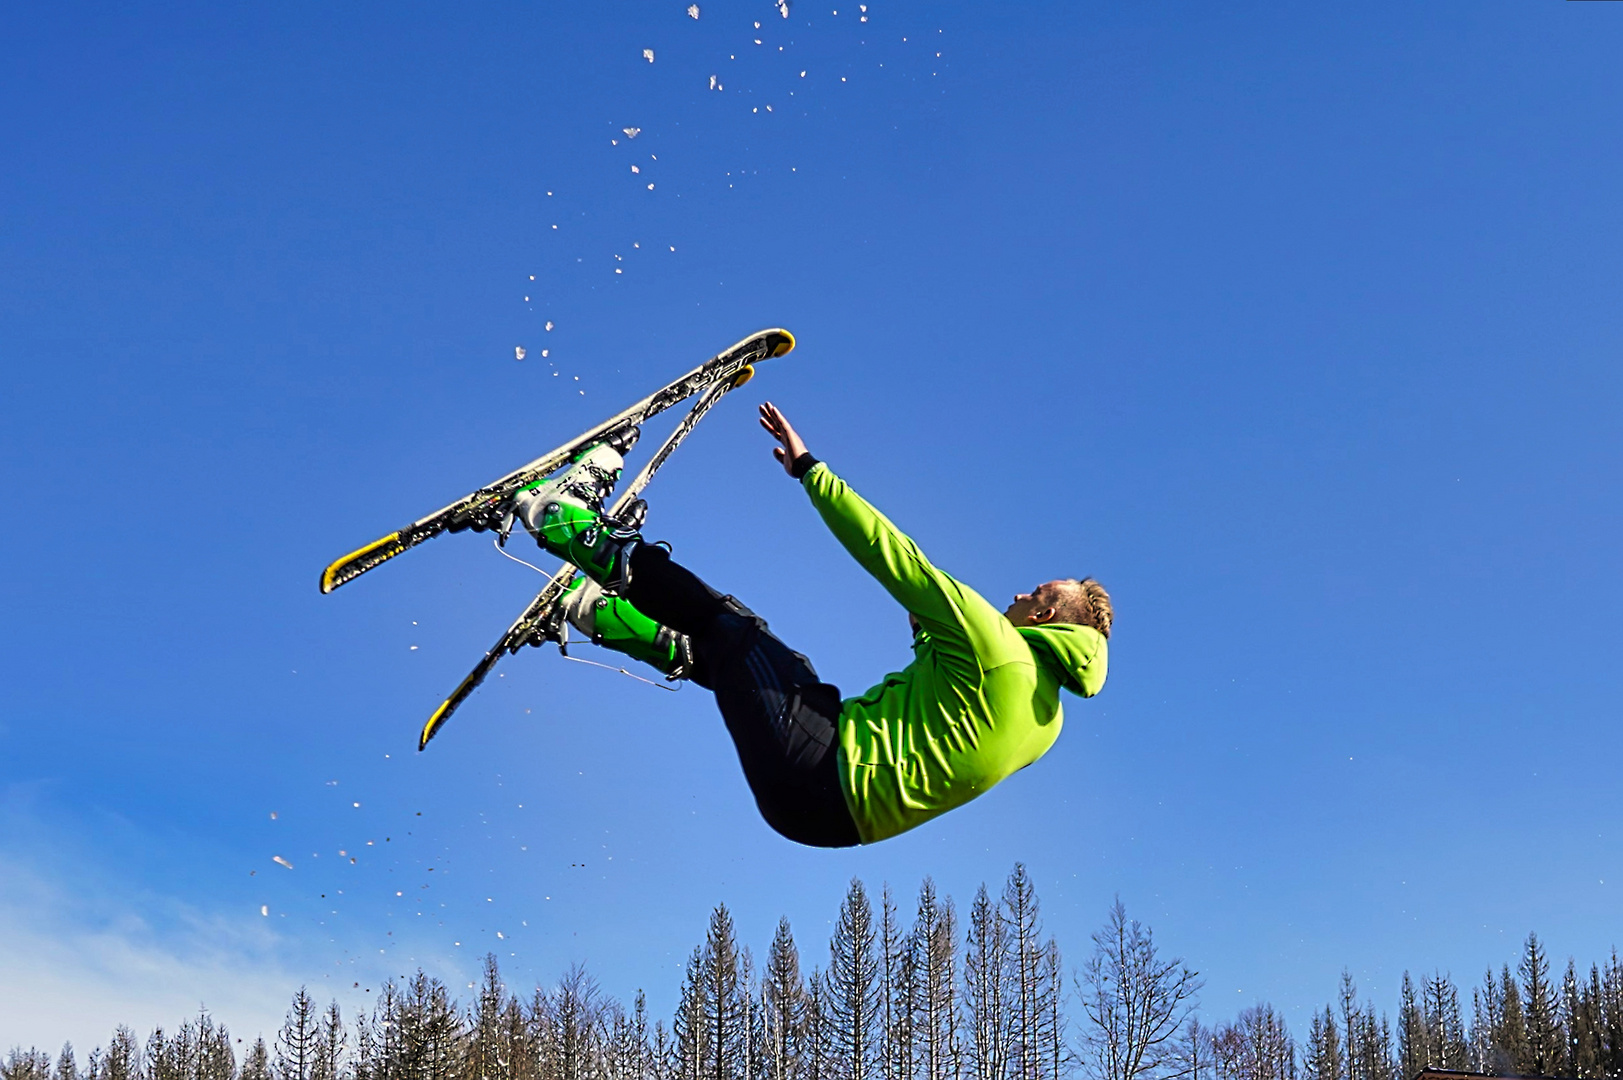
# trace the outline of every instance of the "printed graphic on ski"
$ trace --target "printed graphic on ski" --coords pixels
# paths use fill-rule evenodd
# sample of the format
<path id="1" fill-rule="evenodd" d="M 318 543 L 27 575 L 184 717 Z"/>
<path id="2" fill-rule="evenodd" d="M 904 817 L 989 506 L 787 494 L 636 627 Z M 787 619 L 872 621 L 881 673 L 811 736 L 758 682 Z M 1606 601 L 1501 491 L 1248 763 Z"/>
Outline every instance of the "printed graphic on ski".
<path id="1" fill-rule="evenodd" d="M 553 472 L 589 445 L 633 428 L 680 402 L 720 384 L 744 381 L 752 364 L 788 353 L 795 346 L 793 335 L 779 327 L 760 331 L 728 348 L 685 375 L 563 445 L 445 507 L 335 561 L 321 573 L 320 590 L 325 594 L 440 533 L 499 528 L 510 498 L 523 487 Z"/>

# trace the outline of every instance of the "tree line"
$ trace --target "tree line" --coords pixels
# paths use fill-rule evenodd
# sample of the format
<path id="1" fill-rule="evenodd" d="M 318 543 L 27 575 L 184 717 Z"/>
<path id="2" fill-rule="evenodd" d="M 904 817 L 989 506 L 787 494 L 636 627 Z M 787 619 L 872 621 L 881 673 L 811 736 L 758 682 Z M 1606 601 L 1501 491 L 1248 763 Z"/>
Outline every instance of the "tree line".
<path id="1" fill-rule="evenodd" d="M 1537 935 L 1529 935 L 1514 973 L 1507 963 L 1472 990 L 1468 1020 L 1459 990 L 1445 973 L 1403 979 L 1395 1022 L 1363 1001 L 1344 971 L 1336 999 L 1313 1017 L 1300 1048 L 1277 1010 L 1264 1002 L 1210 1025 L 1197 1012 L 1200 977 L 1179 958 L 1163 957 L 1150 930 L 1115 903 L 1081 963 L 1067 969 L 1055 938 L 1044 933 L 1036 890 L 1024 866 L 1017 863 L 997 897 L 981 885 L 965 915 L 926 878 L 905 920 L 888 885 L 875 898 L 854 879 L 840 906 L 825 956 L 807 967 L 787 920 L 781 920 L 761 960 L 738 937 L 726 906 L 713 910 L 703 942 L 687 958 L 674 1016 L 652 1019 L 641 991 L 627 1004 L 603 992 L 583 966 L 573 966 L 554 984 L 522 996 L 508 989 L 491 954 L 471 1002 L 460 1004 L 441 981 L 423 972 L 384 984 L 371 1010 L 346 1021 L 336 1001 L 323 1008 L 301 987 L 279 1032 L 243 1047 L 206 1011 L 141 1040 L 125 1025 L 80 1065 L 70 1044 L 57 1055 L 14 1047 L 0 1066 L 0 1080 L 1068 1080 L 1073 1074 L 1099 1080 L 1408 1080 L 1425 1067 L 1515 1075 L 1623 1078 L 1623 966 L 1616 954 L 1583 977 L 1571 960 L 1558 981 Z"/>

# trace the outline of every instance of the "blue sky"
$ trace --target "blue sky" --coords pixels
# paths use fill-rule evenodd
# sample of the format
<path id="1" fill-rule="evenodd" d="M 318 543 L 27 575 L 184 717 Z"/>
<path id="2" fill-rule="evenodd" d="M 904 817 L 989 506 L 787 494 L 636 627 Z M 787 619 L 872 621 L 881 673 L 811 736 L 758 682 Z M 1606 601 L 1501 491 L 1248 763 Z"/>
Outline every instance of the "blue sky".
<path id="1" fill-rule="evenodd" d="M 1443 969 L 1469 984 L 1534 931 L 1584 964 L 1618 943 L 1618 564 L 1623 253 L 1623 12 L 1606 4 L 1259 5 L 937 5 L 800 0 L 785 21 L 767 0 L 638 4 L 308 7 L 17 8 L 0 21 L 0 479 L 13 514 L 0 555 L 0 1044 L 103 1044 L 117 1022 L 172 1025 L 201 1001 L 241 1035 L 273 1027 L 298 983 L 357 1007 L 381 979 L 423 966 L 458 986 L 491 949 L 521 987 L 583 960 L 617 996 L 644 987 L 664 1014 L 711 906 L 725 900 L 758 951 L 785 913 L 815 958 L 847 880 L 890 881 L 907 904 L 927 872 L 961 902 L 1023 860 L 1038 882 L 1047 925 L 1076 960 L 1115 895 L 1206 976 L 1209 1016 L 1269 999 L 1301 1030 L 1345 966 L 1389 1010 L 1402 972 Z M 906 619 L 843 555 L 772 460 L 751 404 L 770 395 L 822 455 L 951 571 L 996 600 L 1054 575 L 1096 574 L 1116 601 L 1111 679 L 1042 762 L 968 808 L 874 849 L 816 853 L 776 839 L 756 817 L 713 705 L 530 651 L 509 660 L 423 756 L 413 751 L 420 722 L 525 604 L 540 580 L 470 535 L 442 538 L 326 598 L 315 581 L 327 561 L 532 458 L 753 329 L 791 328 L 801 346 L 719 407 L 651 489 L 650 533 L 758 611 L 850 694 L 907 661 Z"/>

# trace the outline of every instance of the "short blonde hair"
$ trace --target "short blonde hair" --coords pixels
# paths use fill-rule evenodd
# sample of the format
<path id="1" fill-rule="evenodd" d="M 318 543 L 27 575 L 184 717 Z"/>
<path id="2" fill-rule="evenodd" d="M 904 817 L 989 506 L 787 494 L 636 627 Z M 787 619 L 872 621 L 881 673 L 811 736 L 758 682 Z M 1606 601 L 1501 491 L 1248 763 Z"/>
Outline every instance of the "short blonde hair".
<path id="1" fill-rule="evenodd" d="M 1055 606 L 1056 612 L 1054 622 L 1088 626 L 1096 630 L 1105 638 L 1109 639 L 1113 616 L 1113 610 L 1108 592 L 1093 578 L 1084 578 L 1073 582 L 1075 587 L 1066 590 L 1063 597 Z"/>

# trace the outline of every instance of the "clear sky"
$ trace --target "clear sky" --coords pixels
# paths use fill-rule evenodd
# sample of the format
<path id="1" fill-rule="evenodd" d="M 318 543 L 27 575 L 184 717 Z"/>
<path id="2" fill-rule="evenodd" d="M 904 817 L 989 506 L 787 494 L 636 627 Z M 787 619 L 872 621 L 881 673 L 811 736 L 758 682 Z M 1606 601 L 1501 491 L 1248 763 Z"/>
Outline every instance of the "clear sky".
<path id="1" fill-rule="evenodd" d="M 644 987 L 663 1016 L 712 905 L 725 900 L 758 953 L 786 913 L 813 960 L 852 875 L 911 897 L 927 872 L 961 903 L 1023 859 L 1039 886 L 1047 925 L 1076 960 L 1115 895 L 1205 976 L 1211 1018 L 1269 999 L 1301 1030 L 1347 966 L 1379 1007 L 1394 1009 L 1400 972 L 1442 969 L 1469 984 L 1537 929 L 1556 958 L 1590 961 L 1620 942 L 1619 577 L 1623 247 L 1623 6 L 1604 4 L 940 4 L 798 0 L 785 20 L 769 0 L 646 0 L 595 5 L 14 5 L 0 19 L 0 480 L 10 512 L 0 554 L 0 1044 L 104 1044 L 116 1022 L 172 1026 L 201 1001 L 241 1035 L 274 1026 L 299 982 L 354 1007 L 384 978 L 423 966 L 458 987 L 492 949 L 520 987 L 584 961 L 616 996 Z M 969 807 L 871 850 L 812 852 L 778 839 L 757 819 L 714 705 L 531 651 L 510 659 L 421 756 L 419 725 L 529 599 L 540 580 L 473 535 L 445 536 L 325 598 L 315 588 L 323 564 L 537 455 L 756 328 L 789 327 L 801 345 L 718 408 L 651 489 L 650 533 L 756 609 L 850 694 L 907 662 L 906 617 L 847 560 L 772 460 L 752 404 L 770 395 L 821 455 L 955 574 L 997 601 L 1052 576 L 1097 575 L 1116 599 L 1110 683 L 1095 701 L 1069 700 L 1062 740 L 1040 763 Z"/>

